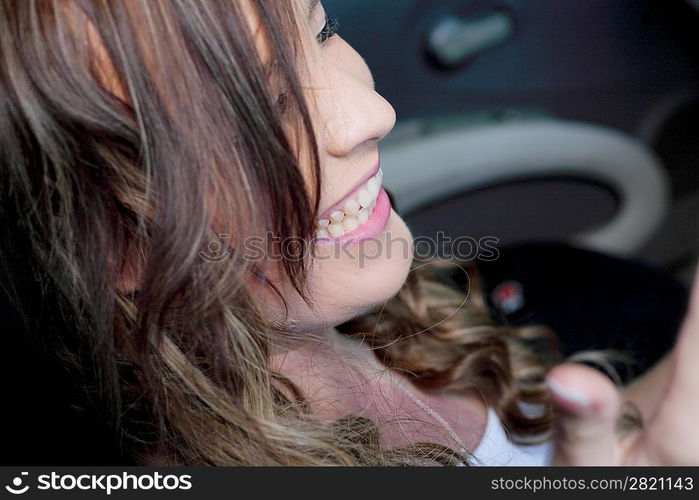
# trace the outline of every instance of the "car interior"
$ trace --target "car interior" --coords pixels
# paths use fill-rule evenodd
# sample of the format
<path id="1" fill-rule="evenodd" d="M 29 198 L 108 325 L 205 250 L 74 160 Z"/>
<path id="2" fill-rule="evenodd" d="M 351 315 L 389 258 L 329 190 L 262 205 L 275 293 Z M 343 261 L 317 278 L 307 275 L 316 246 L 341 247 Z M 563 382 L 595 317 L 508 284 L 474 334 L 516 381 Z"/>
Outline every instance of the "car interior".
<path id="1" fill-rule="evenodd" d="M 384 143 L 381 160 L 386 185 L 415 237 L 495 238 L 500 256 L 492 261 L 476 258 L 493 314 L 512 324 L 544 323 L 554 327 L 561 339 L 564 355 L 583 349 L 616 349 L 631 354 L 633 367 L 622 378 L 631 377 L 652 365 L 670 347 L 686 305 L 687 289 L 693 278 L 699 240 L 699 178 L 696 171 L 699 143 L 699 46 L 695 41 L 699 20 L 699 2 L 638 0 L 380 0 L 325 0 L 326 9 L 339 19 L 339 33 L 357 49 L 373 72 L 377 91 L 395 107 L 399 123 Z"/>

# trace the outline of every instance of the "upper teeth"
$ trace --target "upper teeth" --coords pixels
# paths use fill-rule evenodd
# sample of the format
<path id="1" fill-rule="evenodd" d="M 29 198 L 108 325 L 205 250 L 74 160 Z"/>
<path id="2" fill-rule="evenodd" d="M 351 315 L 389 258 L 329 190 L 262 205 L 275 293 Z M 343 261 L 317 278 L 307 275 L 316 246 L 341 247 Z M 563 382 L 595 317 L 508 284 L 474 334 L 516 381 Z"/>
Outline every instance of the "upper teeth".
<path id="1" fill-rule="evenodd" d="M 325 239 L 332 237 L 337 238 L 356 229 L 367 221 L 372 214 L 381 188 L 383 174 L 380 169 L 377 174 L 369 179 L 356 193 L 345 202 L 343 207 L 332 212 L 328 218 L 319 219 L 316 223 L 316 234 L 317 238 Z"/>

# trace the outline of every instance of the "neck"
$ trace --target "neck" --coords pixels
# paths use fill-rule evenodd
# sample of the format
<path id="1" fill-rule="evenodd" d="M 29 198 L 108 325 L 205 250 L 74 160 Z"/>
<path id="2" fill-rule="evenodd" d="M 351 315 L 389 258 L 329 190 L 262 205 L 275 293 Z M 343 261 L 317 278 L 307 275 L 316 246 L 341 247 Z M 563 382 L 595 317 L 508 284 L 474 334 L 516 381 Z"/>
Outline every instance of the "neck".
<path id="1" fill-rule="evenodd" d="M 379 425 L 380 436 L 386 446 L 401 446 L 417 440 L 440 443 L 450 447 L 473 449 L 479 440 L 485 425 L 485 410 L 479 398 L 457 398 L 444 395 L 427 394 L 414 387 L 407 379 L 385 368 L 376 358 L 370 347 L 341 335 L 334 327 L 308 336 L 309 340 L 272 356 L 271 368 L 291 380 L 305 397 L 311 408 L 321 420 L 328 422 L 350 414 L 371 419 Z"/>
<path id="2" fill-rule="evenodd" d="M 307 341 L 291 344 L 271 357 L 271 368 L 294 382 L 311 405 L 316 403 L 323 408 L 323 413 L 332 418 L 344 416 L 349 408 L 342 408 L 356 399 L 355 394 L 361 394 L 376 375 L 385 370 L 376 359 L 371 349 L 364 345 L 353 341 L 340 333 L 334 327 L 308 335 Z M 329 400 L 336 403 L 328 405 Z"/>

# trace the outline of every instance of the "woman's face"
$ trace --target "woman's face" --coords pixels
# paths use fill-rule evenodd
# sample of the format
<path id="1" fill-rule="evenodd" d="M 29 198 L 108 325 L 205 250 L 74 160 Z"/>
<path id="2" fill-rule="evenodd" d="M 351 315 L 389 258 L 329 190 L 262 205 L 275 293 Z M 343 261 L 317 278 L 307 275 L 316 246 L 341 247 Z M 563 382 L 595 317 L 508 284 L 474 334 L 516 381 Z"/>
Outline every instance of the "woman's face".
<path id="1" fill-rule="evenodd" d="M 371 73 L 360 55 L 337 34 L 320 44 L 316 38 L 326 24 L 326 14 L 321 3 L 313 0 L 297 0 L 302 26 L 307 28 L 304 38 L 308 65 L 300 71 L 300 78 L 306 92 L 318 144 L 322 179 L 321 211 L 316 215 L 317 233 L 309 275 L 308 290 L 315 307 L 308 306 L 291 286 L 282 280 L 279 270 L 270 274 L 271 278 L 281 291 L 289 308 L 289 316 L 284 316 L 279 297 L 264 291 L 263 307 L 269 317 L 299 332 L 312 332 L 334 326 L 352 318 L 393 296 L 405 281 L 412 258 L 412 240 L 410 232 L 402 220 L 392 209 L 386 193 L 382 190 L 378 142 L 391 131 L 395 123 L 395 112 L 389 103 L 375 92 Z"/>

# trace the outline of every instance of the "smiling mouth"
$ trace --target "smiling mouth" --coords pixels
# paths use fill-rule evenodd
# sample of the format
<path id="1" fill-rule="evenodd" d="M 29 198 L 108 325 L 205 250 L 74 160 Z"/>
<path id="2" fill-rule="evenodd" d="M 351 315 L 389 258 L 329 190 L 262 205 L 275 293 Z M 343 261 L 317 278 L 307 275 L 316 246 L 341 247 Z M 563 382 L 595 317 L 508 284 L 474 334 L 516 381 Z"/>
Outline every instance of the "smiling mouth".
<path id="1" fill-rule="evenodd" d="M 373 214 L 382 189 L 383 171 L 379 168 L 377 173 L 371 177 L 363 184 L 354 190 L 339 206 L 335 206 L 316 221 L 316 238 L 323 239 L 340 238 L 357 230 L 367 223 Z"/>

